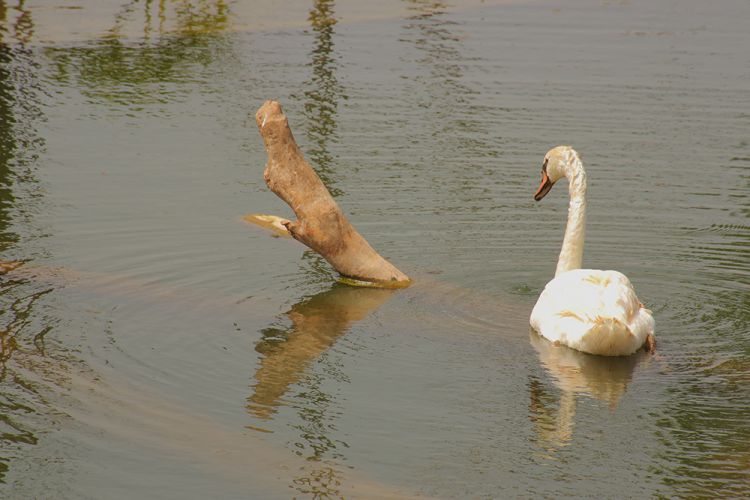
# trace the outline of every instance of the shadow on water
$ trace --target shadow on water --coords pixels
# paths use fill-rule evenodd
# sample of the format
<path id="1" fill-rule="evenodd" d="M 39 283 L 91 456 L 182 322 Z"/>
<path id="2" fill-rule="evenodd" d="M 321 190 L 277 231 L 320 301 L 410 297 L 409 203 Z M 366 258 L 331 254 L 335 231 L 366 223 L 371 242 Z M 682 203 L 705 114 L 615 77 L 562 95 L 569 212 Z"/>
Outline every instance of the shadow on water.
<path id="1" fill-rule="evenodd" d="M 530 415 L 534 424 L 538 445 L 548 451 L 553 451 L 569 445 L 573 439 L 575 423 L 576 405 L 576 397 L 583 396 L 593 398 L 608 405 L 610 409 L 614 410 L 627 389 L 636 368 L 650 356 L 642 350 L 633 355 L 622 357 L 609 357 L 589 355 L 563 346 L 556 346 L 531 330 L 530 341 L 537 353 L 541 363 L 551 377 L 554 383 L 562 393 L 558 401 L 544 388 L 544 384 L 535 377 L 529 381 L 530 399 Z"/>
<path id="2" fill-rule="evenodd" d="M 334 463 L 326 463 L 327 458 L 342 458 L 340 449 L 347 444 L 330 436 L 336 429 L 333 423 L 336 413 L 335 396 L 325 390 L 326 380 L 345 382 L 347 377 L 332 359 L 326 359 L 326 353 L 350 328 L 352 324 L 363 319 L 389 299 L 395 290 L 358 288 L 336 284 L 329 289 L 295 304 L 285 315 L 292 325 L 269 327 L 262 331 L 263 338 L 255 347 L 262 356 L 259 367 L 254 375 L 255 383 L 247 405 L 248 411 L 259 420 L 270 420 L 282 405 L 296 407 L 299 421 L 292 425 L 299 433 L 299 440 L 294 443 L 294 453 L 314 464 L 306 474 L 293 480 L 293 487 L 304 494 L 337 495 L 341 480 Z M 320 363 L 321 369 L 312 369 L 314 363 Z M 289 391 L 296 392 L 292 396 L 284 397 Z"/>

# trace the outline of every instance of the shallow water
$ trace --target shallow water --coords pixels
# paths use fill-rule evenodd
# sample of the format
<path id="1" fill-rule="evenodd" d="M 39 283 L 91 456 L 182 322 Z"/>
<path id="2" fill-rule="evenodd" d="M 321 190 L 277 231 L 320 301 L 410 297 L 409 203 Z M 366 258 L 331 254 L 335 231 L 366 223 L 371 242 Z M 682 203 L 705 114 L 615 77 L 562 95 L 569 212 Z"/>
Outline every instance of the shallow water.
<path id="1" fill-rule="evenodd" d="M 750 7 L 744 2 L 574 2 L 389 2 L 376 9 L 364 2 L 291 2 L 276 10 L 270 2 L 100 2 L 0 5 L 0 259 L 24 263 L 0 274 L 0 492 L 8 498 L 573 497 L 740 497 L 750 489 L 750 83 Z M 539 204 L 532 202 L 543 154 L 555 144 L 571 144 L 581 152 L 589 174 L 589 211 L 585 265 L 625 271 L 657 319 L 658 354 L 604 360 L 553 347 L 529 332 L 528 317 L 536 297 L 553 273 L 565 221 L 566 191 L 558 186 Z M 241 221 L 243 213 L 291 214 L 262 182 L 265 154 L 252 115 L 267 98 L 280 99 L 299 144 L 355 225 L 380 252 L 416 279 L 412 288 L 393 292 L 338 286 L 328 264 L 290 239 L 275 238 Z"/>

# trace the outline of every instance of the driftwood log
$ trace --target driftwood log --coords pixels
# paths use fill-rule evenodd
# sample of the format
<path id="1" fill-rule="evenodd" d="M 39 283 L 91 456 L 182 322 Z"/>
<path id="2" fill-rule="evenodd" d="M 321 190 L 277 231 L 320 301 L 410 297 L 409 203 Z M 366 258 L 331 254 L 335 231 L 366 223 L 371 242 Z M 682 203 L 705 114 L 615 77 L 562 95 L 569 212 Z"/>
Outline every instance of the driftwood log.
<path id="1" fill-rule="evenodd" d="M 244 219 L 272 229 L 278 233 L 286 231 L 294 238 L 320 254 L 342 275 L 342 282 L 355 285 L 394 288 L 407 287 L 410 283 L 410 278 L 378 254 L 351 224 L 316 173 L 304 158 L 293 136 L 280 104 L 274 101 L 265 101 L 256 114 L 256 121 L 268 155 L 268 161 L 264 173 L 265 180 L 270 189 L 290 206 L 297 217 L 296 222 L 273 216 L 257 215 L 248 216 Z"/>

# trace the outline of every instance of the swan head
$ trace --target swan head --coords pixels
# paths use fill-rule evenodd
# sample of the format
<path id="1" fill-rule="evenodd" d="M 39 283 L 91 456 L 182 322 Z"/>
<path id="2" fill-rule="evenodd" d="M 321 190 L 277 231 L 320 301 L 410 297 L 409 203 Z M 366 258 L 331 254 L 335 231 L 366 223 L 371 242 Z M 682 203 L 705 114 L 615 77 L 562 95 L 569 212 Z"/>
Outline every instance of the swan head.
<path id="1" fill-rule="evenodd" d="M 551 189 L 554 184 L 563 177 L 567 177 L 571 178 L 580 165 L 578 154 L 571 146 L 558 146 L 549 150 L 544 157 L 541 173 L 542 176 L 540 185 L 534 196 L 535 201 L 540 201 Z"/>

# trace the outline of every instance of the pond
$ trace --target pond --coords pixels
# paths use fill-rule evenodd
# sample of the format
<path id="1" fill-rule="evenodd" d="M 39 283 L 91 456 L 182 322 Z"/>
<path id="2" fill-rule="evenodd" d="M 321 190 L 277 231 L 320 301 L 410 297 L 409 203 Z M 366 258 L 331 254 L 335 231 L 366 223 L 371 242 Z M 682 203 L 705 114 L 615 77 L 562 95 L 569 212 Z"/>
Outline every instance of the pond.
<path id="1" fill-rule="evenodd" d="M 333 0 L 275 1 L 0 1 L 0 495 L 9 498 L 250 498 L 741 497 L 750 489 L 750 43 L 748 2 L 546 0 L 337 2 Z M 590 179 L 585 266 L 624 271 L 656 318 L 657 353 L 603 359 L 552 346 L 529 331 L 528 318 L 537 296 L 554 273 L 566 216 L 567 192 L 559 185 L 540 204 L 533 201 L 544 152 L 560 143 L 580 151 Z M 241 220 L 247 213 L 293 214 L 262 180 L 266 156 L 253 116 L 266 98 L 280 100 L 301 149 L 355 226 L 379 252 L 415 279 L 408 290 L 374 290 L 342 286 L 327 262 L 292 239 L 278 238 Z"/>

